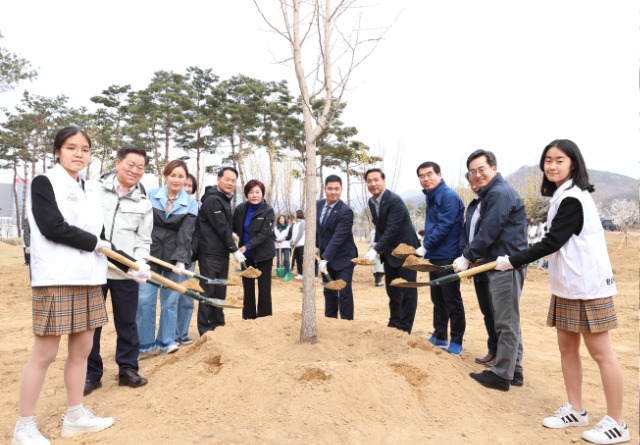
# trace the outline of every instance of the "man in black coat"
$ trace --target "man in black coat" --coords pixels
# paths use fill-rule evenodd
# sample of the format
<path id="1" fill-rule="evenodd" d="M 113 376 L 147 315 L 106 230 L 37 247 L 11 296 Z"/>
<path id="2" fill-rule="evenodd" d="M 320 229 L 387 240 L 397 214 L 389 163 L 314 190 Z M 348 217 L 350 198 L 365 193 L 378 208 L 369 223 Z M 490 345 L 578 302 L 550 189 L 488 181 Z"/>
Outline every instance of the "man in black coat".
<path id="1" fill-rule="evenodd" d="M 354 314 L 354 308 L 352 288 L 352 278 L 355 265 L 351 260 L 358 255 L 352 231 L 354 216 L 352 209 L 340 199 L 342 191 L 342 182 L 340 177 L 336 175 L 329 175 L 325 181 L 325 191 L 326 199 L 317 201 L 316 244 L 319 250 L 321 260 L 319 264 L 319 271 L 334 280 L 343 279 L 347 286 L 338 292 L 324 288 L 325 304 L 325 317 L 337 318 L 339 311 L 341 319 L 353 320 Z"/>
<path id="2" fill-rule="evenodd" d="M 197 248 L 200 273 L 207 277 L 224 279 L 228 278 L 229 262 L 229 253 L 233 253 L 235 259 L 240 262 L 245 260 L 244 255 L 239 251 L 233 239 L 232 226 L 231 200 L 236 188 L 238 172 L 234 167 L 223 167 L 218 173 L 217 185 L 208 189 L 202 199 L 202 205 L 199 211 L 194 244 Z M 201 335 L 225 324 L 223 309 L 199 302 L 197 320 L 198 330 Z M 200 283 L 207 297 L 226 300 L 226 286 L 215 286 L 202 281 Z"/>
<path id="3" fill-rule="evenodd" d="M 390 316 L 388 326 L 396 328 L 406 332 L 411 333 L 417 307 L 417 289 L 390 286 L 391 281 L 397 278 L 401 278 L 410 281 L 416 281 L 417 272 L 402 267 L 404 260 L 391 255 L 392 250 L 401 243 L 417 248 L 420 244 L 409 215 L 408 209 L 400 196 L 386 189 L 385 175 L 379 168 L 368 169 L 365 175 L 368 189 L 372 196 L 369 200 L 369 206 L 376 232 L 374 241 L 375 245 L 365 254 L 365 259 L 373 261 L 378 254 L 384 265 L 386 290 L 389 297 Z"/>

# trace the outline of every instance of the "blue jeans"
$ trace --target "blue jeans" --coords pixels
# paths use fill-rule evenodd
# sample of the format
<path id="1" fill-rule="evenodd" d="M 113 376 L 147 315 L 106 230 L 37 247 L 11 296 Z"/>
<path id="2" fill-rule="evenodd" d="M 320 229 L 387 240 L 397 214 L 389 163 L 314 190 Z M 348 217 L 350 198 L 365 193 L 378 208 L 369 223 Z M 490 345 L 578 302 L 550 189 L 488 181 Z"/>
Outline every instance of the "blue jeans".
<path id="1" fill-rule="evenodd" d="M 140 284 L 139 289 L 138 307 L 136 317 L 136 321 L 140 343 L 140 353 L 155 349 L 163 349 L 171 344 L 175 343 L 175 337 L 177 320 L 178 304 L 179 298 L 181 294 L 170 289 L 164 288 L 159 289 L 157 287 L 147 284 Z M 183 275 L 176 274 L 171 271 L 164 269 L 157 273 L 177 283 L 184 281 L 187 277 Z M 158 291 L 160 291 L 160 299 L 161 309 L 158 333 L 155 337 L 156 317 L 156 311 Z"/>
<path id="2" fill-rule="evenodd" d="M 278 249 L 277 262 L 277 267 L 279 268 L 283 266 L 284 266 L 286 274 L 290 271 L 290 257 L 291 249 L 289 248 L 280 248 L 282 249 Z M 283 259 L 283 261 L 281 257 L 280 252 L 282 253 Z"/>
<path id="3" fill-rule="evenodd" d="M 177 322 L 175 340 L 183 340 L 187 338 L 192 315 L 194 308 L 194 300 L 191 298 L 184 295 L 180 294 L 177 309 Z M 188 270 L 195 272 L 195 261 Z"/>

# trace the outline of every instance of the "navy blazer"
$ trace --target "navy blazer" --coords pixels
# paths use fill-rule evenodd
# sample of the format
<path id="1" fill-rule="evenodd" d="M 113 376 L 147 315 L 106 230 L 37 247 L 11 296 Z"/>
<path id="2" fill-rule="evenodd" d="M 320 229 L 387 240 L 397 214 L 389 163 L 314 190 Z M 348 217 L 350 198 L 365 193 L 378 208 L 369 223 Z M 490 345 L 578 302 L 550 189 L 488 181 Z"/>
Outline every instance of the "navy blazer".
<path id="1" fill-rule="evenodd" d="M 353 226 L 354 216 L 352 209 L 345 203 L 341 199 L 337 201 L 326 216 L 322 225 L 320 223 L 320 219 L 323 209 L 326 204 L 326 199 L 316 201 L 317 210 L 316 227 L 316 245 L 319 249 L 321 258 L 329 261 L 329 267 L 334 270 L 339 271 L 355 265 L 350 261 L 359 255 L 355 244 L 352 230 Z"/>
<path id="2" fill-rule="evenodd" d="M 404 260 L 392 256 L 391 253 L 401 242 L 416 248 L 420 245 L 417 235 L 410 218 L 408 210 L 404 202 L 400 196 L 386 189 L 382 195 L 380 206 L 380 215 L 376 214 L 375 206 L 372 201 L 372 197 L 368 202 L 376 232 L 375 239 L 376 244 L 375 249 L 381 256 L 381 260 L 393 267 L 397 268 L 402 266 Z"/>

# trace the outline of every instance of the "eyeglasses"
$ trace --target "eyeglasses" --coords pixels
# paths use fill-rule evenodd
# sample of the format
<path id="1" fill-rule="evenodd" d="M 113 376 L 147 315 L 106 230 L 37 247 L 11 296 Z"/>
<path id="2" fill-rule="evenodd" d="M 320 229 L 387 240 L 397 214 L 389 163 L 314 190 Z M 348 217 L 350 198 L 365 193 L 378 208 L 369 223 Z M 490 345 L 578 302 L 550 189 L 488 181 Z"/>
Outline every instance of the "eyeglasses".
<path id="1" fill-rule="evenodd" d="M 60 147 L 62 148 L 71 151 L 75 153 L 80 153 L 84 155 L 86 155 L 90 153 L 90 147 L 88 146 L 77 147 L 75 146 L 63 146 L 65 147 Z"/>
<path id="2" fill-rule="evenodd" d="M 469 177 L 472 177 L 481 175 L 485 173 L 489 168 L 487 167 L 480 167 L 479 169 L 475 170 L 469 170 L 468 175 L 469 173 Z"/>
<path id="3" fill-rule="evenodd" d="M 418 175 L 418 178 L 421 180 L 428 178 L 430 178 L 434 176 L 435 174 L 435 172 L 431 171 L 425 174 L 422 174 Z"/>
<path id="4" fill-rule="evenodd" d="M 132 162 L 123 163 L 125 164 L 123 165 L 128 169 L 134 171 L 140 171 L 144 172 L 145 168 L 145 166 L 143 165 L 137 165 Z"/>

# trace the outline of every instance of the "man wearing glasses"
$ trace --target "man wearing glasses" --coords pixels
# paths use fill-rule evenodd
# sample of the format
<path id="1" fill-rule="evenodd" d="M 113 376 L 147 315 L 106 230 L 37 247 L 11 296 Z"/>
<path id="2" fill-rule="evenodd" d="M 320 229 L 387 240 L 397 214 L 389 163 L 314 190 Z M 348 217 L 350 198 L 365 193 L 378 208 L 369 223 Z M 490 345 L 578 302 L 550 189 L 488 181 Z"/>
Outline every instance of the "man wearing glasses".
<path id="1" fill-rule="evenodd" d="M 417 174 L 426 197 L 426 210 L 424 236 L 422 244 L 417 250 L 418 256 L 429 258 L 430 262 L 438 266 L 450 266 L 454 259 L 460 255 L 460 240 L 462 232 L 464 213 L 464 205 L 461 199 L 455 191 L 448 187 L 442 177 L 440 166 L 434 162 L 425 162 L 417 168 Z M 443 348 L 451 354 L 458 356 L 462 353 L 463 348 L 462 344 L 466 326 L 465 312 L 460 290 L 460 280 L 438 286 L 430 286 L 430 293 L 433 306 L 433 322 L 434 332 L 428 341 L 438 347 Z M 435 271 L 430 273 L 430 280 L 434 280 L 450 273 L 450 272 Z M 448 337 L 450 327 L 450 343 Z"/>
<path id="2" fill-rule="evenodd" d="M 454 267 L 456 271 L 466 270 L 471 262 L 481 260 L 485 262 L 495 261 L 498 256 L 514 254 L 527 248 L 527 219 L 524 204 L 517 192 L 509 185 L 497 171 L 497 160 L 491 151 L 477 150 L 467 158 L 468 177 L 473 178 L 478 187 L 478 196 L 480 200 L 480 218 L 474 239 L 464 247 L 462 255 L 455 260 Z M 488 271 L 489 288 L 493 310 L 495 329 L 498 336 L 498 342 L 495 363 L 491 368 L 480 373 L 470 373 L 470 376 L 484 386 L 489 388 L 508 391 L 511 385 L 523 386 L 522 356 L 523 352 L 520 325 L 519 301 L 527 270 L 526 266 L 506 271 Z"/>
<path id="3" fill-rule="evenodd" d="M 150 255 L 151 233 L 153 226 L 152 206 L 146 195 L 144 188 L 139 182 L 144 173 L 148 158 L 144 149 L 137 147 L 123 147 L 117 151 L 115 164 L 117 172 L 104 174 L 100 179 L 100 186 L 105 234 L 106 239 L 134 258 L 148 270 L 146 263 Z M 147 384 L 147 379 L 138 374 L 138 365 L 140 346 L 136 322 L 136 314 L 138 302 L 138 282 L 109 270 L 107 277 L 107 284 L 103 285 L 104 298 L 110 292 L 112 302 L 114 323 L 117 335 L 117 341 L 115 358 L 119 368 L 119 385 L 135 388 Z M 101 328 L 96 328 L 94 332 L 93 346 L 88 359 L 87 375 L 84 390 L 85 395 L 102 386 L 103 364 L 100 351 Z"/>

